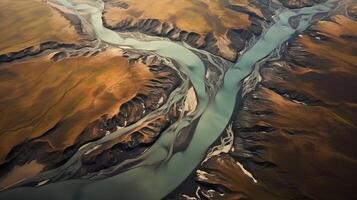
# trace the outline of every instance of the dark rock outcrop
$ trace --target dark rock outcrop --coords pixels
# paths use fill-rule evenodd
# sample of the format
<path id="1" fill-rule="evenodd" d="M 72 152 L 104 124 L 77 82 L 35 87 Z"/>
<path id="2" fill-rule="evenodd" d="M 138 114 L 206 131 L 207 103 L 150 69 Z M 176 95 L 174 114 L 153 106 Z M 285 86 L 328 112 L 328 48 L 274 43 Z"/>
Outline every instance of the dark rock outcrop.
<path id="1" fill-rule="evenodd" d="M 227 47 L 220 46 L 217 36 L 212 32 L 201 34 L 180 29 L 174 24 L 156 19 L 136 19 L 130 18 L 122 20 L 114 24 L 107 19 L 106 14 L 106 9 L 104 9 L 103 18 L 104 27 L 120 32 L 141 32 L 150 35 L 170 38 L 171 40 L 178 41 L 183 41 L 194 47 L 205 50 L 209 52 L 222 57 L 231 61 L 235 61 L 237 59 L 238 53 L 246 47 L 247 43 L 254 35 L 259 36 L 263 29 L 264 24 L 270 23 L 273 13 L 271 4 L 276 4 L 260 0 L 252 0 L 251 4 L 256 6 L 262 14 L 262 16 L 258 16 L 257 14 L 245 7 L 237 5 L 227 5 L 226 8 L 236 12 L 248 14 L 251 25 L 245 29 L 229 29 L 224 35 L 228 40 Z M 233 57 L 229 55 L 225 51 L 219 48 L 227 48 L 235 54 Z M 105 7 L 107 8 L 113 5 L 113 1 L 107 1 Z M 127 9 L 131 5 L 125 5 L 124 8 L 121 6 L 115 6 Z M 124 2 L 119 2 L 120 4 Z"/>
<path id="2" fill-rule="evenodd" d="M 139 93 L 132 99 L 122 105 L 115 116 L 109 117 L 105 115 L 88 125 L 76 140 L 74 144 L 64 149 L 54 149 L 46 140 L 41 138 L 49 137 L 61 126 L 61 122 L 57 123 L 55 126 L 39 137 L 25 142 L 14 147 L 6 157 L 6 161 L 0 165 L 0 177 L 2 177 L 12 170 L 16 166 L 20 166 L 35 160 L 39 163 L 45 166 L 45 171 L 59 166 L 63 164 L 76 153 L 79 148 L 89 142 L 97 140 L 115 131 L 120 127 L 128 126 L 136 122 L 165 103 L 171 92 L 181 83 L 181 79 L 175 70 L 165 65 L 155 56 L 141 56 L 137 58 L 127 51 L 126 55 L 130 62 L 138 62 L 138 59 L 147 65 L 155 77 L 148 82 L 144 93 Z M 144 127 L 131 133 L 127 133 L 127 137 L 103 151 L 100 155 L 91 158 L 95 158 L 95 160 L 90 158 L 90 154 L 84 158 L 83 163 L 86 169 L 90 172 L 102 169 L 134 154 L 136 155 L 141 152 L 152 144 L 162 131 L 178 117 L 178 107 L 174 105 L 169 113 L 158 118 Z M 51 43 L 41 45 L 43 51 L 59 45 L 55 43 Z M 57 59 L 66 56 L 62 54 L 56 54 L 53 59 Z M 30 56 L 27 52 L 30 50 L 26 50 L 21 53 L 22 56 Z M 10 54 L 9 58 L 18 60 L 21 56 L 11 56 Z M 84 169 L 81 174 L 76 174 L 76 176 L 83 175 Z M 115 153 L 120 149 L 120 154 Z"/>
<path id="3" fill-rule="evenodd" d="M 88 47 L 94 47 L 94 41 L 78 44 L 67 44 L 59 43 L 54 41 L 50 41 L 37 45 L 39 46 L 33 46 L 29 47 L 17 52 L 13 52 L 6 54 L 0 55 L 0 63 L 11 62 L 16 60 L 39 55 L 47 51 L 52 50 L 66 49 L 67 52 L 73 50 L 73 51 L 82 49 Z M 66 52 L 60 52 L 53 56 L 53 60 L 56 61 L 60 59 L 65 57 Z"/>
<path id="4" fill-rule="evenodd" d="M 293 9 L 305 7 L 313 6 L 313 5 L 321 3 L 327 1 L 325 0 L 280 0 L 280 1 L 285 7 Z"/>
<path id="5" fill-rule="evenodd" d="M 234 144 L 230 151 L 211 158 L 200 167 L 196 178 L 201 188 L 198 194 L 207 199 L 354 199 L 354 183 L 357 177 L 355 170 L 357 166 L 357 157 L 355 145 L 357 121 L 356 95 L 357 69 L 355 64 L 357 43 L 352 38 L 357 34 L 352 30 L 357 24 L 353 16 L 346 16 L 344 11 L 352 8 L 338 10 L 322 22 L 318 22 L 312 26 L 301 35 L 294 37 L 282 50 L 282 55 L 280 59 L 270 61 L 264 64 L 260 71 L 263 81 L 257 85 L 255 90 L 244 97 L 241 104 L 237 106 L 233 120 Z"/>

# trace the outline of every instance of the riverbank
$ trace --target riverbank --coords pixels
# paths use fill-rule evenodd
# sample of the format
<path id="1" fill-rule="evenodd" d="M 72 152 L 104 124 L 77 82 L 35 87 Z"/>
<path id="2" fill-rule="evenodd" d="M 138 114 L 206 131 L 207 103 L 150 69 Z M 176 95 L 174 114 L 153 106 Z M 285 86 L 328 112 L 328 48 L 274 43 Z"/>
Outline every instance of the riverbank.
<path id="1" fill-rule="evenodd" d="M 211 159 L 199 169 L 205 173 L 203 177 L 197 172 L 196 180 L 200 183 L 201 190 L 199 195 L 204 196 L 208 199 L 220 198 L 225 199 L 247 198 L 256 199 L 285 199 L 289 198 L 304 199 L 349 199 L 354 197 L 353 183 L 357 176 L 354 170 L 356 166 L 356 156 L 354 152 L 354 141 L 356 129 L 355 111 L 356 95 L 353 91 L 356 86 L 356 67 L 354 63 L 355 57 L 356 43 L 352 38 L 356 37 L 355 28 L 357 24 L 353 8 L 357 5 L 351 1 L 347 1 L 322 20 L 316 22 L 306 30 L 289 40 L 280 51 L 281 57 L 271 59 L 261 66 L 260 73 L 263 80 L 243 100 L 241 105 L 236 108 L 236 113 L 233 118 L 234 144 L 228 153 L 224 153 Z M 254 177 L 255 181 L 244 173 L 238 162 Z"/>

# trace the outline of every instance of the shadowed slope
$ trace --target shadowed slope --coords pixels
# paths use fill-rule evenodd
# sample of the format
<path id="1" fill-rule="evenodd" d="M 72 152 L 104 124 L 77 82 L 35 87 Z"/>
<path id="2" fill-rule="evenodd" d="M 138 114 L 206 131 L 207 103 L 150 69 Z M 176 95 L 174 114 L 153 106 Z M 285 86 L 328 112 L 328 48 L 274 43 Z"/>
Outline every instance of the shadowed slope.
<path id="1" fill-rule="evenodd" d="M 202 195 L 211 193 L 216 197 L 227 199 L 351 199 L 355 196 L 354 183 L 357 177 L 356 169 L 357 163 L 356 147 L 357 114 L 357 71 L 355 51 L 357 51 L 356 34 L 357 23 L 350 8 L 355 5 L 351 3 L 347 7 L 348 14 L 343 7 L 328 18 L 315 24 L 287 44 L 281 59 L 271 61 L 262 66 L 261 73 L 263 79 L 254 92 L 248 94 L 239 108 L 233 122 L 233 130 L 235 134 L 234 145 L 230 152 L 213 158 L 203 165 L 202 169 L 205 173 L 199 172 L 197 178 L 203 185 Z M 243 178 L 232 178 L 239 177 L 243 170 L 234 162 L 239 162 L 253 175 L 257 182 Z M 209 192 L 212 187 L 215 191 Z"/>

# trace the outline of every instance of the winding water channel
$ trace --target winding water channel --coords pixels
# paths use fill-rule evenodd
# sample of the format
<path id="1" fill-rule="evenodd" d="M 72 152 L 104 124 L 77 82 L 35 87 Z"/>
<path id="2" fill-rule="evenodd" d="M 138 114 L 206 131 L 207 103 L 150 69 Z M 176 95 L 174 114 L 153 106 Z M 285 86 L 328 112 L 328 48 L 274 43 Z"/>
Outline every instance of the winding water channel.
<path id="1" fill-rule="evenodd" d="M 257 62 L 265 58 L 273 51 L 278 48 L 296 33 L 305 29 L 310 25 L 315 14 L 327 12 L 333 8 L 338 0 L 331 0 L 319 5 L 295 10 L 283 10 L 274 17 L 275 22 L 266 29 L 260 38 L 257 38 L 253 45 L 243 53 L 235 64 L 231 64 L 222 78 L 223 84 L 216 86 L 216 95 L 212 99 L 205 88 L 205 77 L 206 69 L 200 57 L 184 45 L 179 43 L 165 40 L 143 41 L 133 38 L 125 38 L 118 33 L 103 27 L 102 16 L 103 3 L 99 1 L 91 1 L 91 4 L 75 4 L 67 0 L 58 0 L 58 2 L 68 8 L 77 12 L 85 22 L 89 23 L 99 40 L 119 47 L 152 52 L 175 61 L 177 69 L 188 76 L 187 81 L 171 95 L 166 104 L 157 111 L 150 114 L 142 120 L 145 120 L 159 113 L 164 109 L 169 108 L 169 104 L 174 102 L 184 97 L 188 88 L 188 80 L 190 81 L 194 88 L 199 102 L 197 109 L 192 114 L 181 118 L 164 132 L 151 148 L 138 158 L 127 160 L 117 166 L 112 167 L 90 176 L 92 180 L 70 180 L 48 184 L 40 187 L 20 187 L 0 193 L 0 199 L 46 199 L 57 200 L 71 199 L 75 200 L 116 199 L 160 199 L 176 188 L 195 168 L 203 159 L 208 148 L 221 134 L 229 122 L 237 99 L 237 95 L 242 88 L 243 80 L 251 73 Z M 64 165 L 57 169 L 51 170 L 31 180 L 40 182 L 49 179 L 80 169 L 79 161 L 81 155 L 95 146 L 108 141 L 127 131 L 131 127 L 126 127 L 82 148 Z M 194 119 L 198 121 L 193 137 L 185 151 L 173 152 L 173 145 L 183 129 L 193 122 Z M 289 23 L 289 18 L 299 16 L 299 25 L 295 30 Z M 211 63 L 218 67 L 223 67 L 229 63 L 223 61 Z M 116 173 L 125 166 L 132 166 L 120 174 Z"/>

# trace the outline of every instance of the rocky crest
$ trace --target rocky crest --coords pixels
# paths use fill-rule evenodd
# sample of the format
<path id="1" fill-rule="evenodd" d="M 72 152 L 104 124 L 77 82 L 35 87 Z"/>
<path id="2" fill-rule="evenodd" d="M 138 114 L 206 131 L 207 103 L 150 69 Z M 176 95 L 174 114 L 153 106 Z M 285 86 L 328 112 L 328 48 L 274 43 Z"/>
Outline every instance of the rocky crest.
<path id="1" fill-rule="evenodd" d="M 11 149 L 6 158 L 5 162 L 1 163 L 0 168 L 0 180 L 4 178 L 14 167 L 24 165 L 34 160 L 38 163 L 45 166 L 45 170 L 51 169 L 59 166 L 63 164 L 82 146 L 89 142 L 99 139 L 115 131 L 119 128 L 128 126 L 136 122 L 165 103 L 171 92 L 181 83 L 181 79 L 177 72 L 163 63 L 160 58 L 155 56 L 137 55 L 135 53 L 125 52 L 124 55 L 130 62 L 147 64 L 154 78 L 148 81 L 142 91 L 129 101 L 121 105 L 116 115 L 112 116 L 104 115 L 97 120 L 89 124 L 78 137 L 73 144 L 63 149 L 54 148 L 45 138 L 51 138 L 51 135 L 60 129 L 65 123 L 59 122 L 52 128 L 40 136 L 24 142 Z M 146 125 L 135 131 L 125 134 L 125 138 L 121 137 L 107 149 L 100 149 L 90 154 L 86 155 L 83 161 L 84 168 L 91 172 L 104 168 L 111 163 L 115 163 L 131 155 L 136 151 L 136 155 L 150 146 L 165 128 L 178 118 L 178 105 L 171 108 L 169 113 L 159 117 Z M 63 48 L 67 45 L 52 43 L 40 45 L 41 48 L 29 48 L 20 52 L 0 56 L 3 62 L 9 62 L 26 57 L 30 57 L 48 51 L 58 48 Z M 51 58 L 55 62 L 78 56 L 79 55 L 71 55 L 70 49 L 61 52 L 60 57 L 58 53 Z M 88 54 L 86 52 L 84 56 L 95 56 L 95 53 Z M 113 154 L 120 150 L 120 155 Z M 104 159 L 106 162 L 97 162 Z M 102 150 L 100 154 L 97 151 Z M 93 153 L 97 153 L 94 157 Z M 75 176 L 80 176 L 80 173 Z M 84 170 L 82 170 L 83 176 Z"/>
<path id="2" fill-rule="evenodd" d="M 211 158 L 200 167 L 196 174 L 196 178 L 201 188 L 198 194 L 205 199 L 352 199 L 354 195 L 354 183 L 357 176 L 355 169 L 357 165 L 355 149 L 357 116 L 356 97 L 357 67 L 355 63 L 357 46 L 355 29 L 357 25 L 356 19 L 351 16 L 346 16 L 345 9 L 340 9 L 326 20 L 317 22 L 302 34 L 291 40 L 283 50 L 281 59 L 272 60 L 263 65 L 260 71 L 263 80 L 255 89 L 244 98 L 242 104 L 238 105 L 233 120 L 234 144 L 230 151 Z M 346 10 L 350 10 L 354 4 L 349 3 Z"/>
<path id="3" fill-rule="evenodd" d="M 325 2 L 327 0 L 279 0 L 285 7 L 293 9 L 299 8 L 312 6 L 319 3 Z"/>
<path id="4" fill-rule="evenodd" d="M 125 10 L 130 8 L 130 4 L 123 1 L 107 0 L 105 6 L 103 13 L 103 24 L 108 28 L 120 32 L 140 32 L 150 35 L 170 38 L 171 40 L 178 41 L 183 41 L 194 47 L 202 49 L 231 61 L 235 61 L 237 59 L 238 53 L 246 47 L 247 43 L 253 36 L 261 35 L 263 23 L 269 23 L 273 12 L 266 1 L 255 0 L 249 1 L 249 5 L 231 4 L 227 5 L 224 9 L 238 13 L 249 15 L 250 24 L 248 28 L 234 28 L 228 29 L 224 36 L 217 36 L 214 32 L 200 33 L 187 31 L 179 27 L 174 23 L 157 19 L 138 19 L 130 17 L 120 21 L 112 22 L 116 19 L 111 19 L 111 16 L 107 14 L 113 7 Z M 254 4 L 254 9 L 252 8 Z"/>

